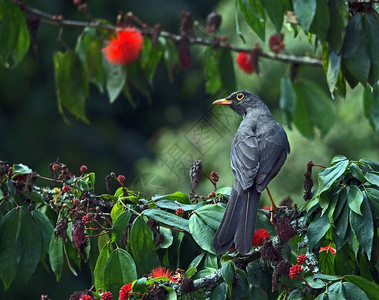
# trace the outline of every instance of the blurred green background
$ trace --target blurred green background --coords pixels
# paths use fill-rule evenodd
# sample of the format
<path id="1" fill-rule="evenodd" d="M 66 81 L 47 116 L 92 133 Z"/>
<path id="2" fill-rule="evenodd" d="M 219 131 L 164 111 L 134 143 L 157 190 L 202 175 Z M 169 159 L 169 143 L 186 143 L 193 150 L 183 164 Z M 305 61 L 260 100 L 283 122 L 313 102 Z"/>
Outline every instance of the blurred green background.
<path id="1" fill-rule="evenodd" d="M 192 46 L 193 65 L 189 70 L 179 72 L 171 84 L 168 79 L 164 64 L 160 63 L 152 88 L 152 105 L 136 91 L 131 90 L 138 107 L 133 108 L 127 99 L 120 96 L 114 104 L 109 104 L 107 97 L 92 87 L 86 105 L 90 126 L 72 119 L 69 125 L 64 122 L 57 110 L 54 82 L 53 51 L 65 49 L 56 40 L 59 29 L 48 24 L 40 24 L 37 35 L 39 59 L 35 59 L 30 51 L 22 63 L 13 70 L 0 69 L 0 125 L 1 129 L 0 148 L 0 159 L 13 163 L 24 163 L 40 174 L 49 177 L 48 165 L 58 157 L 75 173 L 79 174 L 79 167 L 84 164 L 97 176 L 96 192 L 105 193 L 105 176 L 111 172 L 126 175 L 128 187 L 141 191 L 147 197 L 155 193 L 171 193 L 179 190 L 187 193 L 191 191 L 188 169 L 193 160 L 200 159 L 206 172 L 217 171 L 220 178 L 218 187 L 231 186 L 233 178 L 230 168 L 229 157 L 231 141 L 241 118 L 226 107 L 212 107 L 211 103 L 217 98 L 227 96 L 230 91 L 224 91 L 217 95 L 206 95 L 204 87 L 205 78 L 202 58 L 205 48 L 201 46 Z M 351 159 L 368 158 L 372 160 L 379 160 L 378 146 L 379 140 L 364 117 L 362 99 L 362 86 L 349 91 L 345 100 L 337 99 L 333 101 L 336 114 L 335 124 L 324 138 L 317 135 L 313 141 L 301 136 L 297 130 L 284 123 L 279 107 L 279 82 L 282 76 L 288 76 L 288 65 L 261 58 L 260 62 L 261 74 L 246 75 L 235 66 L 237 89 L 246 89 L 259 95 L 270 107 L 277 121 L 283 124 L 287 132 L 291 146 L 291 152 L 282 170 L 270 185 L 274 199 L 278 201 L 289 196 L 297 203 L 302 204 L 303 182 L 307 162 L 311 160 L 318 164 L 328 165 L 335 154 L 342 154 Z M 165 30 L 178 33 L 180 22 L 180 11 L 185 10 L 191 12 L 194 20 L 198 20 L 203 24 L 208 13 L 215 10 L 221 13 L 223 20 L 219 33 L 227 36 L 230 43 L 250 48 L 258 41 L 262 48 L 267 50 L 267 41 L 263 44 L 247 26 L 242 26 L 247 45 L 234 34 L 234 4 L 230 1 L 151 1 L 141 0 L 137 1 L 98 1 L 89 3 L 89 12 L 96 17 L 102 17 L 114 23 L 119 11 L 131 11 L 150 26 L 160 22 Z M 39 299 L 41 294 L 47 294 L 53 299 L 67 299 L 73 291 L 91 288 L 91 275 L 84 263 L 78 277 L 65 270 L 62 280 L 56 284 L 54 274 L 40 265 L 27 287 L 12 284 L 11 290 L 5 293 L 1 286 L 0 299 Z M 53 14 L 63 14 L 66 19 L 84 20 L 82 14 L 77 11 L 71 1 L 45 1 L 26 1 L 30 5 Z M 315 54 L 304 33 L 293 39 L 293 33 L 284 28 L 286 51 L 297 54 L 306 52 Z M 324 75 L 322 68 L 300 66 L 297 76 L 317 81 L 326 87 Z M 73 48 L 80 29 L 64 28 L 63 37 L 66 44 Z M 203 178 L 196 193 L 207 195 L 214 187 Z M 266 33 L 267 38 L 274 32 L 269 24 Z M 262 204 L 268 203 L 265 192 L 262 196 Z M 49 185 L 41 180 L 40 185 Z"/>

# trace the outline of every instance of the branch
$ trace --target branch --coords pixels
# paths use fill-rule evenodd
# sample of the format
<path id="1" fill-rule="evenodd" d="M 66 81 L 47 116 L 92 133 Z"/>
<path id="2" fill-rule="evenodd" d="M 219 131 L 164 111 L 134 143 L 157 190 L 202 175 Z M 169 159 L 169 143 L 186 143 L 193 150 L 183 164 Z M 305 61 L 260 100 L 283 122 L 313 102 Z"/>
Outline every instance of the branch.
<path id="1" fill-rule="evenodd" d="M 21 4 L 17 1 L 14 2 L 23 9 L 22 10 L 41 19 L 41 22 L 60 27 L 89 27 L 97 29 L 103 29 L 113 31 L 123 28 L 121 26 L 117 26 L 100 23 L 96 21 L 91 21 L 87 22 L 81 21 L 67 20 L 59 18 L 55 15 L 50 14 L 30 6 Z M 269 53 L 262 51 L 257 55 L 270 59 L 288 63 L 305 64 L 315 66 L 322 67 L 322 62 L 320 58 L 314 58 L 307 56 L 298 56 L 289 54 L 277 53 Z M 209 46 L 213 47 L 214 45 L 213 39 L 206 39 L 198 37 L 193 37 L 187 36 L 188 40 L 190 44 L 195 44 Z M 243 52 L 250 53 L 251 49 L 242 48 L 231 45 L 227 42 L 219 41 L 219 47 L 236 52 Z M 178 42 L 183 38 L 181 35 L 175 34 L 165 31 L 160 31 L 157 35 L 164 38 L 168 38 L 174 41 Z M 151 37 L 153 34 L 153 28 L 142 28 L 141 32 L 145 35 Z M 214 38 L 221 39 L 215 36 Z"/>

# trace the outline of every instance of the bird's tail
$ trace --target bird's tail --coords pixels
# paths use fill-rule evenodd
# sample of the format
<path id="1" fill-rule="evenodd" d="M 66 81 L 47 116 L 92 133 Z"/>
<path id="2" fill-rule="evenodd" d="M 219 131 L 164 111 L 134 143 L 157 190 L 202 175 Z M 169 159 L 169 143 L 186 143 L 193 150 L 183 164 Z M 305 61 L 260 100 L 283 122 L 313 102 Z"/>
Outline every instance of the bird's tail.
<path id="1" fill-rule="evenodd" d="M 223 218 L 213 240 L 213 246 L 217 254 L 222 254 L 227 252 L 234 242 L 237 251 L 242 254 L 246 254 L 250 250 L 252 241 L 260 195 L 260 193 L 256 191 L 255 186 L 246 191 L 243 190 L 237 181 L 235 180 Z"/>

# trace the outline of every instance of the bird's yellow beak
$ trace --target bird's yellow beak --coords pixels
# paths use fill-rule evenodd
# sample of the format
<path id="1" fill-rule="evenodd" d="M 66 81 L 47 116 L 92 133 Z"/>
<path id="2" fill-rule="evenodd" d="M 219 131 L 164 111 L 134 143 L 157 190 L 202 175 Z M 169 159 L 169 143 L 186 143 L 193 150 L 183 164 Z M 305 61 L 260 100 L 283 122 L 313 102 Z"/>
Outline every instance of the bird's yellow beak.
<path id="1" fill-rule="evenodd" d="M 232 100 L 222 99 L 220 99 L 215 101 L 211 104 L 222 105 L 230 105 L 232 104 Z"/>

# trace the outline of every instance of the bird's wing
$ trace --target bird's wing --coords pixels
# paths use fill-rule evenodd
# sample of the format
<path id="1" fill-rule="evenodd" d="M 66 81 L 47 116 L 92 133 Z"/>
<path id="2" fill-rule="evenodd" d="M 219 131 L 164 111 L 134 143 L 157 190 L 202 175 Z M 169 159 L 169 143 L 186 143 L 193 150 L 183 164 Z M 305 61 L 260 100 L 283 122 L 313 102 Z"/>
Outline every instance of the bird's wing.
<path id="1" fill-rule="evenodd" d="M 260 159 L 259 160 L 259 169 L 256 176 L 255 181 L 258 192 L 262 192 L 273 178 L 277 174 L 284 163 L 290 150 L 286 134 L 283 128 L 275 122 L 276 126 L 271 127 L 271 129 L 264 138 L 260 139 L 259 146 Z"/>
<path id="2" fill-rule="evenodd" d="M 240 184 L 243 190 L 247 190 L 249 188 L 254 184 L 254 180 L 260 167 L 259 162 L 260 158 L 259 157 L 260 153 L 259 148 L 258 141 L 256 137 L 253 133 L 249 134 L 237 131 L 236 135 L 235 135 L 233 140 L 230 158 L 231 160 L 231 167 L 234 175 L 236 179 Z"/>

